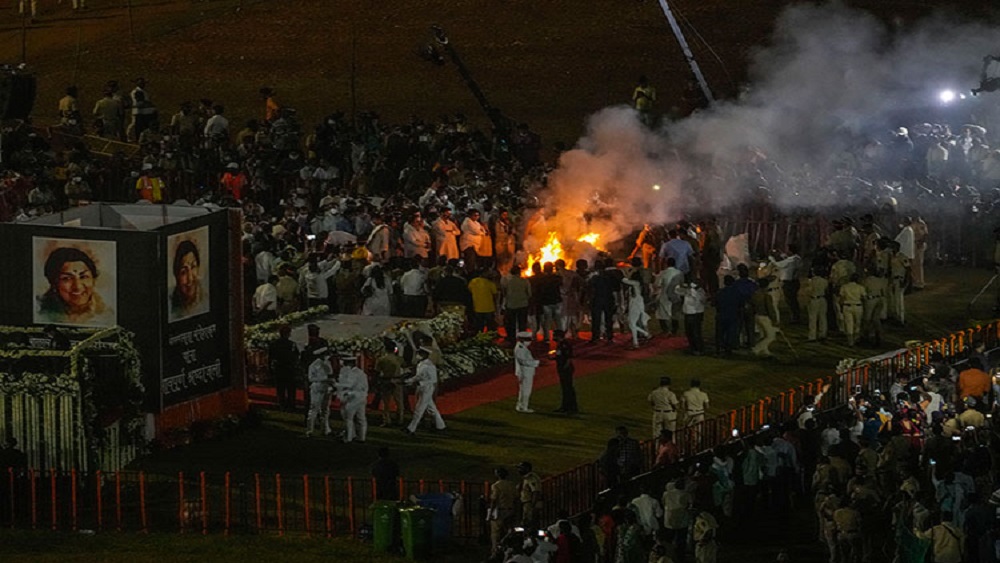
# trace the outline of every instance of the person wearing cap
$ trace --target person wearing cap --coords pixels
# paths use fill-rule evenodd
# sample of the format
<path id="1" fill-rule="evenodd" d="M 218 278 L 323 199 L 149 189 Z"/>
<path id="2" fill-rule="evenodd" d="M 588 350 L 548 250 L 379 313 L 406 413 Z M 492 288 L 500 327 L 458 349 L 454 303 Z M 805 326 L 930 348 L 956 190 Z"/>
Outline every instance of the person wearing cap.
<path id="1" fill-rule="evenodd" d="M 676 431 L 677 412 L 679 405 L 679 401 L 676 395 L 670 388 L 671 378 L 665 376 L 660 378 L 659 386 L 649 393 L 647 399 L 652 408 L 652 429 L 654 438 L 660 436 L 661 430 L 666 429 L 672 432 Z"/>
<path id="2" fill-rule="evenodd" d="M 429 413 L 433 418 L 436 429 L 440 431 L 447 427 L 434 401 L 434 394 L 438 381 L 437 368 L 431 360 L 431 348 L 422 347 L 417 350 L 418 361 L 414 376 L 406 380 L 405 384 L 416 384 L 417 390 L 417 399 L 411 423 L 403 431 L 414 436 L 425 413 Z"/>
<path id="3" fill-rule="evenodd" d="M 357 366 L 357 357 L 349 354 L 341 356 L 341 368 L 335 385 L 337 396 L 340 402 L 341 415 L 345 423 L 345 431 L 343 435 L 343 443 L 350 443 L 356 440 L 361 443 L 366 442 L 367 426 L 366 408 L 369 388 L 368 378 L 364 371 Z"/>
<path id="4" fill-rule="evenodd" d="M 533 387 L 533 382 L 535 371 L 540 362 L 534 358 L 528 346 L 532 339 L 532 333 L 527 331 L 517 332 L 517 343 L 514 349 L 514 358 L 515 374 L 519 383 L 519 388 L 515 411 L 523 413 L 533 413 L 534 411 L 528 407 Z"/>
<path id="5" fill-rule="evenodd" d="M 533 470 L 532 464 L 527 461 L 522 461 L 516 466 L 521 479 L 519 490 L 519 497 L 521 508 L 521 522 L 523 527 L 529 529 L 537 529 L 539 525 L 539 520 L 543 506 L 541 478 Z"/>
<path id="6" fill-rule="evenodd" d="M 333 432 L 329 424 L 330 414 L 330 400 L 332 392 L 333 376 L 333 369 L 328 358 L 333 354 L 329 346 L 317 349 L 313 351 L 314 359 L 308 369 L 309 394 L 310 404 L 307 421 L 306 436 L 311 436 L 315 427 L 316 419 L 321 417 L 325 436 Z"/>
<path id="7" fill-rule="evenodd" d="M 568 414 L 576 414 L 578 410 L 577 398 L 573 382 L 573 376 L 575 369 L 573 362 L 573 350 L 572 343 L 566 337 L 565 331 L 560 329 L 553 332 L 557 344 L 555 355 L 556 367 L 559 378 L 561 391 L 561 403 L 556 412 Z"/>

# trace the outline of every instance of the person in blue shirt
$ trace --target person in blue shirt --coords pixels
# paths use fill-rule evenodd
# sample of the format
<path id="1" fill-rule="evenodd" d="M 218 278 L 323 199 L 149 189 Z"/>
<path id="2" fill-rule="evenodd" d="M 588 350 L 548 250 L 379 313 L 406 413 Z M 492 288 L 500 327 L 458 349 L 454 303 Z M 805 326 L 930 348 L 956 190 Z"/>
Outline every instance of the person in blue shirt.
<path id="1" fill-rule="evenodd" d="M 696 253 L 690 243 L 680 237 L 680 232 L 674 229 L 668 232 L 668 240 L 664 242 L 660 249 L 659 254 L 660 259 L 664 262 L 669 258 L 673 258 L 675 262 L 675 266 L 684 274 L 687 279 L 691 274 L 691 267 L 690 260 L 694 257 Z"/>

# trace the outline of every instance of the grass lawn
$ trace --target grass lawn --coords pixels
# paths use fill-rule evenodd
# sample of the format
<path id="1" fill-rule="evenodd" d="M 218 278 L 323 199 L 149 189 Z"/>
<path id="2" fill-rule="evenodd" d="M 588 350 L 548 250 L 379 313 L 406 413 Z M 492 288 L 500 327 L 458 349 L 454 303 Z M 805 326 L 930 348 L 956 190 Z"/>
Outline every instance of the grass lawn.
<path id="1" fill-rule="evenodd" d="M 2 530 L 0 534 L 0 554 L 5 562 L 64 563 L 98 561 L 105 563 L 130 563 L 153 560 L 164 563 L 183 562 L 243 563 L 247 561 L 280 561 L 290 563 L 318 561 L 335 561 L 339 563 L 384 563 L 401 561 L 400 557 L 374 553 L 370 545 L 344 538 L 309 538 L 302 536 L 213 536 L 162 534 L 143 535 L 106 533 L 97 535 L 61 534 Z M 477 546 L 457 544 L 434 555 L 433 561 L 443 563 L 468 563 L 481 560 L 481 549 Z"/>
<path id="2" fill-rule="evenodd" d="M 330 439 L 303 437 L 302 415 L 266 410 L 263 425 L 233 438 L 218 439 L 152 455 L 137 462 L 136 466 L 156 473 L 191 472 L 256 471 L 288 474 L 317 473 L 364 476 L 378 446 L 389 446 L 407 478 L 485 480 L 491 477 L 491 468 L 498 464 L 511 465 L 522 459 L 532 460 L 543 475 L 559 472 L 596 458 L 615 425 L 627 424 L 638 438 L 649 438 L 647 395 L 662 375 L 673 375 L 676 388 L 684 388 L 689 377 L 700 377 L 713 402 L 709 413 L 718 413 L 830 373 L 843 357 L 867 357 L 883 350 L 847 347 L 842 339 L 834 337 L 824 343 L 805 343 L 805 326 L 793 326 L 785 329 L 800 358 L 795 359 L 781 338 L 771 347 L 779 359 L 767 362 L 744 356 L 733 359 L 689 356 L 677 351 L 626 364 L 578 379 L 576 386 L 583 414 L 573 418 L 549 413 L 559 404 L 558 386 L 539 390 L 532 397 L 535 415 L 522 415 L 513 411 L 513 397 L 471 409 L 448 418 L 449 429 L 443 434 L 425 432 L 412 439 L 396 429 L 371 426 L 368 444 L 345 445 Z M 907 327 L 889 327 L 884 350 L 895 349 L 906 340 L 936 338 L 969 325 L 968 303 L 990 277 L 990 271 L 965 269 L 931 269 L 928 289 L 909 296 Z M 979 300 L 971 318 L 986 319 L 993 301 L 988 294 Z M 706 334 L 713 334 L 709 320 L 706 324 Z M 380 417 L 369 416 L 370 422 L 377 423 Z"/>

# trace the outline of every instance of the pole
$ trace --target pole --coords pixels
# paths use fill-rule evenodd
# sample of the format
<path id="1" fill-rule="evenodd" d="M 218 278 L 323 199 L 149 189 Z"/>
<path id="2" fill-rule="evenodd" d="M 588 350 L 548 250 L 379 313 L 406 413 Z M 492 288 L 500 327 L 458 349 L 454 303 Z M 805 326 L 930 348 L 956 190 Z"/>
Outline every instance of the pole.
<path id="1" fill-rule="evenodd" d="M 127 0 L 127 8 L 128 22 L 130 38 L 133 43 L 136 41 L 134 26 L 133 11 L 132 0 Z"/>
<path id="2" fill-rule="evenodd" d="M 356 88 L 357 68 L 357 39 L 356 26 L 352 23 L 352 36 L 351 59 L 350 82 L 351 116 L 352 127 L 357 127 L 356 119 L 357 111 L 357 92 Z"/>
<path id="3" fill-rule="evenodd" d="M 714 98 L 706 80 L 699 66 L 692 53 L 683 33 L 678 24 L 668 4 L 667 0 L 658 0 L 662 9 L 692 71 L 695 76 L 704 95 L 709 104 L 714 103 Z"/>
<path id="4" fill-rule="evenodd" d="M 73 74 L 73 79 L 71 83 L 75 86 L 77 83 L 78 74 L 80 63 L 81 50 L 82 36 L 82 28 L 78 24 L 77 28 L 76 47 Z"/>
<path id="5" fill-rule="evenodd" d="M 27 12 L 27 6 L 22 13 L 21 40 L 21 63 L 26 65 L 27 24 L 28 20 L 26 10 Z"/>

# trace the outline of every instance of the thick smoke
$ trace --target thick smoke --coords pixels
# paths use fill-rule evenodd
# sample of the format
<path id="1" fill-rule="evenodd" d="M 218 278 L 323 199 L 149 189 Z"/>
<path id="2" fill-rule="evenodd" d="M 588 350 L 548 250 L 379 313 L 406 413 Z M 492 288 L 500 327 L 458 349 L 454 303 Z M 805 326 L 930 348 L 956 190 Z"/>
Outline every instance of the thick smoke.
<path id="1" fill-rule="evenodd" d="M 641 125 L 633 111 L 626 107 L 607 108 L 590 117 L 586 136 L 560 159 L 558 168 L 550 178 L 549 215 L 556 214 L 558 228 L 578 232 L 580 218 L 595 211 L 589 194 L 600 193 L 614 220 L 598 228 L 611 239 L 645 223 L 666 223 L 677 220 L 691 200 L 682 182 L 696 166 L 708 166 L 717 181 L 705 184 L 697 213 L 714 212 L 741 200 L 747 186 L 732 182 L 727 170 L 748 160 L 749 153 L 762 154 L 785 171 L 801 170 L 807 164 L 818 177 L 829 172 L 835 156 L 871 135 L 882 136 L 891 128 L 935 119 L 921 112 L 940 103 L 936 96 L 945 87 L 965 92 L 977 84 L 984 54 L 1000 54 L 1000 34 L 996 29 L 939 15 L 904 29 L 891 29 L 869 14 L 837 4 L 801 5 L 789 8 L 779 18 L 772 44 L 757 51 L 751 59 L 749 86 L 737 101 L 725 101 L 654 133 Z M 783 195 L 775 204 L 790 207 L 825 205 L 824 197 Z M 963 101 L 983 108 L 997 105 L 996 94 L 985 94 L 980 99 Z M 650 189 L 655 183 L 663 188 L 657 191 Z"/>

